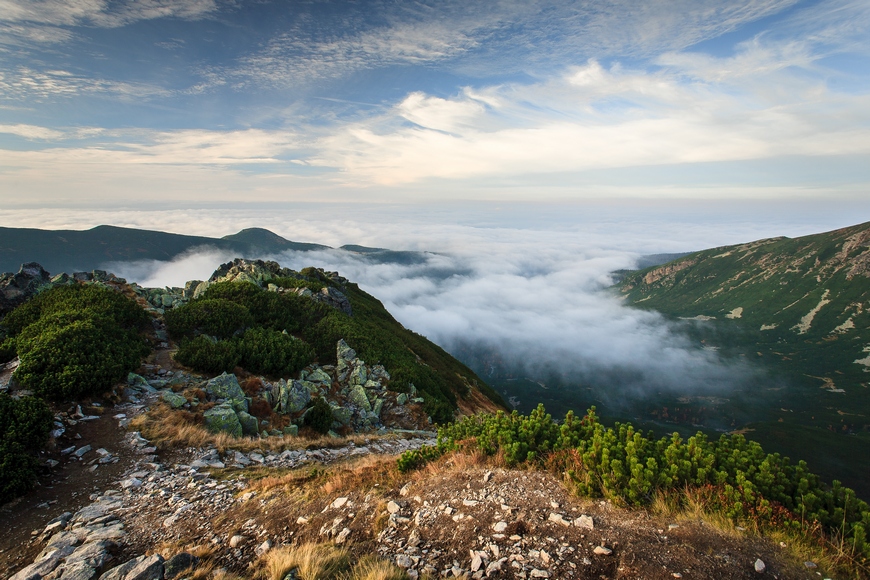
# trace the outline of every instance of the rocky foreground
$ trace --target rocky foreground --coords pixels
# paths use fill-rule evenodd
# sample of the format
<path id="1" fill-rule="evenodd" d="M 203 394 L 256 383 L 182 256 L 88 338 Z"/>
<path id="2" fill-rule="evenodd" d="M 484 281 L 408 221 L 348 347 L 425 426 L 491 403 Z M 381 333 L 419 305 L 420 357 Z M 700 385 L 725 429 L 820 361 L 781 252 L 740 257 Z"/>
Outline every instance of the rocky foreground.
<path id="1" fill-rule="evenodd" d="M 114 455 L 84 443 L 69 455 L 70 460 L 99 466 L 101 460 L 127 454 L 130 466 L 110 485 L 92 494 L 88 506 L 47 520 L 28 542 L 40 550 L 31 563 L 11 576 L 11 580 L 145 580 L 189 577 L 198 566 L 209 566 L 212 575 L 225 572 L 252 578 L 257 565 L 269 552 L 290 544 L 334 542 L 357 554 L 375 554 L 404 570 L 408 577 L 527 578 L 811 578 L 819 577 L 804 564 L 790 562 L 781 546 L 733 530 L 726 533 L 696 519 L 660 519 L 644 511 L 625 511 L 605 501 L 584 500 L 570 495 L 556 478 L 545 472 L 502 469 L 477 463 L 477 459 L 459 456 L 442 466 L 400 476 L 393 468 L 395 454 L 433 441 L 432 436 L 372 437 L 335 448 L 287 449 L 282 451 L 193 448 L 160 451 L 139 433 L 124 429 L 132 416 L 160 403 L 156 394 L 138 402 L 116 406 L 114 420 L 123 445 Z"/>

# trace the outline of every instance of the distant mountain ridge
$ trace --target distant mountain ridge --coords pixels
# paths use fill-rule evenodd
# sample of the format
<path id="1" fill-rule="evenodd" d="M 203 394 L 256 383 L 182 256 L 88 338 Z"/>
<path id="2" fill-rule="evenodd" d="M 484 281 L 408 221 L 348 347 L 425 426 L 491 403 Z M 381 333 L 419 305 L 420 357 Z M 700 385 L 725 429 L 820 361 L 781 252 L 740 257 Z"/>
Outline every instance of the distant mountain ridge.
<path id="1" fill-rule="evenodd" d="M 48 230 L 29 228 L 12 228 L 0 227 L 0 272 L 17 272 L 22 263 L 37 262 L 52 273 L 94 270 L 107 263 L 146 260 L 168 261 L 182 254 L 200 248 L 210 248 L 247 258 L 255 259 L 290 251 L 332 250 L 330 246 L 320 244 L 290 241 L 264 228 L 248 228 L 220 238 L 205 237 L 105 225 L 101 225 L 87 230 Z M 375 262 L 415 263 L 426 259 L 422 253 L 396 251 L 360 246 L 348 246 L 342 249 L 362 255 Z"/>
<path id="2" fill-rule="evenodd" d="M 750 362 L 752 368 L 765 370 L 767 376 L 748 399 L 733 403 L 765 417 L 747 427 L 766 447 L 810 459 L 832 473 L 851 473 L 860 486 L 870 463 L 870 383 L 870 222 L 829 232 L 795 238 L 780 237 L 695 252 L 668 263 L 627 274 L 616 287 L 627 302 L 637 307 L 656 310 L 675 319 L 683 319 L 692 336 L 708 349 L 718 349 L 721 356 Z"/>

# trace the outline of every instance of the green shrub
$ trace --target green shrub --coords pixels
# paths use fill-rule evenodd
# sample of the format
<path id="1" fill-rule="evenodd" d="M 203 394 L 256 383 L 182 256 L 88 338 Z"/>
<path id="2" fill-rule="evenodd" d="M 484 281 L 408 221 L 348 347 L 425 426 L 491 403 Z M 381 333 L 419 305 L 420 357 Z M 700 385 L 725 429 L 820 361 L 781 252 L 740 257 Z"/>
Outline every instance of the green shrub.
<path id="1" fill-rule="evenodd" d="M 5 503 L 17 496 L 27 492 L 33 485 L 36 480 L 36 454 L 47 442 L 53 418 L 50 411 L 43 401 L 33 397 L 26 397 L 18 400 L 0 393 L 0 504 Z"/>
<path id="2" fill-rule="evenodd" d="M 6 338 L 0 342 L 0 364 L 8 362 L 14 359 L 17 355 L 16 340 L 13 338 Z"/>
<path id="3" fill-rule="evenodd" d="M 241 361 L 237 341 L 216 341 L 204 335 L 200 335 L 191 339 L 183 339 L 174 355 L 175 360 L 184 365 L 200 371 L 215 374 L 223 372 L 231 372 Z"/>
<path id="4" fill-rule="evenodd" d="M 14 376 L 24 386 L 47 398 L 56 400 L 100 393 L 125 377 L 127 373 L 139 366 L 141 357 L 148 353 L 148 349 L 139 332 L 150 318 L 135 302 L 116 291 L 95 285 L 74 285 L 51 288 L 8 314 L 1 324 L 14 339 L 14 345 L 21 362 Z"/>
<path id="5" fill-rule="evenodd" d="M 318 397 L 313 402 L 310 408 L 305 415 L 304 424 L 318 432 L 324 434 L 330 430 L 334 419 L 331 407 L 325 399 Z"/>
<path id="6" fill-rule="evenodd" d="M 186 337 L 203 334 L 220 338 L 229 338 L 240 333 L 247 328 L 253 325 L 254 321 L 250 312 L 244 305 L 222 298 L 195 300 L 178 308 L 168 311 L 165 315 L 166 324 L 170 334 L 177 338 Z"/>
<path id="7" fill-rule="evenodd" d="M 120 327 L 140 329 L 150 320 L 148 314 L 134 302 L 119 292 L 95 285 L 69 285 L 54 287 L 39 294 L 32 299 L 9 313 L 0 323 L 8 332 L 10 336 L 15 336 L 44 316 L 67 311 L 73 312 L 85 310 L 112 321 Z"/>
<path id="8" fill-rule="evenodd" d="M 250 372 L 275 376 L 285 376 L 295 373 L 311 363 L 314 358 L 314 352 L 310 345 L 303 341 L 288 334 L 269 329 L 257 328 L 248 330 L 236 341 L 241 360 L 241 365 Z"/>
<path id="9" fill-rule="evenodd" d="M 17 339 L 17 348 L 21 361 L 14 375 L 19 382 L 41 396 L 55 400 L 69 399 L 105 391 L 121 380 L 132 370 L 139 366 L 141 357 L 148 353 L 148 348 L 136 332 L 122 328 L 112 322 L 93 313 L 85 311 L 76 313 L 60 312 L 42 318 L 24 329 Z"/>
<path id="10" fill-rule="evenodd" d="M 818 476 L 809 472 L 804 461 L 794 464 L 777 454 L 766 454 L 758 443 L 746 440 L 742 435 L 722 435 L 717 441 L 709 441 L 703 432 L 684 440 L 677 434 L 659 439 L 638 432 L 629 424 L 617 424 L 608 429 L 598 422 L 594 407 L 580 420 L 570 411 L 560 425 L 540 406 L 527 416 L 499 412 L 493 415 L 477 415 L 439 429 L 437 446 L 404 453 L 398 465 L 403 471 L 416 467 L 464 444 L 489 455 L 501 453 L 509 465 L 525 463 L 541 466 L 564 455 L 570 458 L 561 462 L 565 473 L 581 495 L 606 497 L 637 505 L 648 503 L 656 492 L 691 487 L 713 489 L 712 495 L 722 512 L 736 520 L 753 520 L 760 525 L 801 526 L 816 522 L 829 531 L 843 535 L 853 552 L 870 559 L 870 545 L 866 541 L 866 530 L 870 529 L 870 506 L 835 480 L 830 487 L 823 485 Z M 783 519 L 781 509 L 787 510 L 792 517 Z"/>

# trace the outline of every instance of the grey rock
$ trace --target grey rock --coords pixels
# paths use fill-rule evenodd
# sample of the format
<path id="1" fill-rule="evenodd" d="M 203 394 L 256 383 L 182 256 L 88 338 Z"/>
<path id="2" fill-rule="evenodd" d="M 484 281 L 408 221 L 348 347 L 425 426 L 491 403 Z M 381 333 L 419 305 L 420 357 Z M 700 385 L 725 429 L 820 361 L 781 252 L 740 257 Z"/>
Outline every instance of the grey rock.
<path id="1" fill-rule="evenodd" d="M 357 385 L 349 389 L 348 398 L 354 404 L 368 412 L 372 410 L 372 408 L 367 396 L 364 387 Z"/>
<path id="2" fill-rule="evenodd" d="M 71 554 L 66 558 L 66 564 L 69 565 L 81 561 L 87 563 L 87 565 L 95 569 L 99 568 L 112 559 L 111 550 L 117 547 L 116 543 L 110 540 L 98 540 L 100 541 L 89 542 L 79 547 Z"/>
<path id="3" fill-rule="evenodd" d="M 223 399 L 235 402 L 244 406 L 243 410 L 248 411 L 247 401 L 244 392 L 241 388 L 235 375 L 226 373 L 222 374 L 208 381 L 204 389 L 212 399 Z"/>
<path id="4" fill-rule="evenodd" d="M 765 572 L 766 568 L 765 564 L 761 559 L 757 559 L 754 564 L 754 568 L 755 572 L 760 574 Z"/>
<path id="5" fill-rule="evenodd" d="M 161 397 L 163 401 L 167 403 L 171 408 L 176 409 L 183 407 L 188 402 L 185 397 L 170 390 L 165 390 Z"/>
<path id="6" fill-rule="evenodd" d="M 137 558 L 132 559 L 127 562 L 114 567 L 103 573 L 99 578 L 99 580 L 123 580 L 129 572 L 141 562 L 149 557 L 144 555 Z"/>
<path id="7" fill-rule="evenodd" d="M 164 572 L 163 576 L 164 580 L 171 580 L 177 576 L 182 572 L 186 570 L 195 568 L 199 562 L 199 558 L 186 552 L 181 552 L 172 557 L 164 563 Z"/>
<path id="8" fill-rule="evenodd" d="M 69 561 L 65 563 L 62 574 L 60 575 L 59 580 L 90 580 L 96 576 L 96 571 L 95 567 L 90 565 L 87 561 L 81 560 L 69 563 Z"/>
<path id="9" fill-rule="evenodd" d="M 164 559 L 160 554 L 155 554 L 141 561 L 126 574 L 123 580 L 162 580 L 164 573 Z"/>
<path id="10" fill-rule="evenodd" d="M 400 393 L 397 397 L 396 401 L 398 405 L 405 405 L 408 401 L 409 398 L 407 394 L 403 393 Z"/>
<path id="11" fill-rule="evenodd" d="M 258 419 L 245 411 L 241 411 L 236 414 L 241 425 L 242 431 L 244 435 L 254 436 L 258 435 L 259 430 L 258 427 Z"/>
<path id="12" fill-rule="evenodd" d="M 239 438 L 243 433 L 241 424 L 238 416 L 233 408 L 227 404 L 223 404 L 212 408 L 204 412 L 203 416 L 206 428 L 213 432 L 225 432 Z"/>
<path id="13" fill-rule="evenodd" d="M 291 381 L 288 383 L 282 379 L 277 384 L 278 388 L 277 403 L 275 410 L 280 413 L 296 413 L 304 409 L 311 399 L 311 393 L 309 389 L 299 381 Z"/>

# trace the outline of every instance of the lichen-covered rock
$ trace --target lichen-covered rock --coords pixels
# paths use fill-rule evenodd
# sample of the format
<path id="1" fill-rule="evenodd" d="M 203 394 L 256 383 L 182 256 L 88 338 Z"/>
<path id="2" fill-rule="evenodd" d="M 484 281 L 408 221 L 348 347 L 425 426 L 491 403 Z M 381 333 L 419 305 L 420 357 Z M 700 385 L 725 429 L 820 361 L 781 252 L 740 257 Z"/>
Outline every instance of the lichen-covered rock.
<path id="1" fill-rule="evenodd" d="M 350 409 L 334 404 L 330 404 L 331 407 L 334 421 L 335 421 L 344 426 L 350 425 L 352 418 L 352 413 Z"/>
<path id="2" fill-rule="evenodd" d="M 396 401 L 398 405 L 405 405 L 408 401 L 408 395 L 404 393 L 400 393 L 397 397 Z"/>
<path id="3" fill-rule="evenodd" d="M 8 312 L 22 304 L 51 282 L 50 275 L 36 262 L 22 264 L 17 274 L 10 273 L 0 274 L 0 315 Z"/>
<path id="4" fill-rule="evenodd" d="M 254 436 L 258 435 L 259 429 L 259 423 L 257 418 L 244 411 L 238 411 L 236 414 L 241 425 L 242 431 L 244 435 Z"/>
<path id="5" fill-rule="evenodd" d="M 223 404 L 212 408 L 204 412 L 203 416 L 206 428 L 215 433 L 221 432 L 225 432 L 237 437 L 240 437 L 243 433 L 241 424 L 238 415 L 231 405 L 227 404 Z"/>
<path id="6" fill-rule="evenodd" d="M 288 382 L 281 379 L 278 383 L 278 393 L 275 411 L 281 413 L 296 413 L 304 409 L 311 399 L 311 391 L 299 381 L 292 381 Z"/>
<path id="7" fill-rule="evenodd" d="M 366 384 L 367 380 L 367 371 L 364 362 L 356 358 L 353 362 L 353 368 L 348 377 L 348 384 L 352 386 L 361 386 Z"/>
<path id="8" fill-rule="evenodd" d="M 298 436 L 298 431 L 299 429 L 297 425 L 293 424 L 284 427 L 283 432 L 284 435 L 294 436 Z"/>
<path id="9" fill-rule="evenodd" d="M 234 407 L 243 407 L 243 410 L 247 411 L 248 405 L 244 392 L 238 382 L 238 380 L 234 374 L 223 373 L 207 382 L 205 389 L 211 399 L 224 399 L 228 401 L 232 401 Z"/>
<path id="10" fill-rule="evenodd" d="M 380 398 L 375 398 L 374 402 L 372 405 L 372 413 L 379 418 L 384 404 L 384 400 Z"/>
<path id="11" fill-rule="evenodd" d="M 318 384 L 329 386 L 332 384 L 332 379 L 330 375 L 320 367 L 315 367 L 313 370 L 306 372 L 303 378 L 307 381 Z"/>
<path id="12" fill-rule="evenodd" d="M 349 389 L 348 399 L 357 406 L 366 411 L 371 411 L 372 408 L 365 390 L 362 386 L 357 385 Z"/>
<path id="13" fill-rule="evenodd" d="M 171 408 L 176 409 L 183 407 L 187 403 L 187 399 L 185 397 L 170 390 L 167 390 L 163 392 L 161 397 L 163 401 L 167 403 Z"/>

